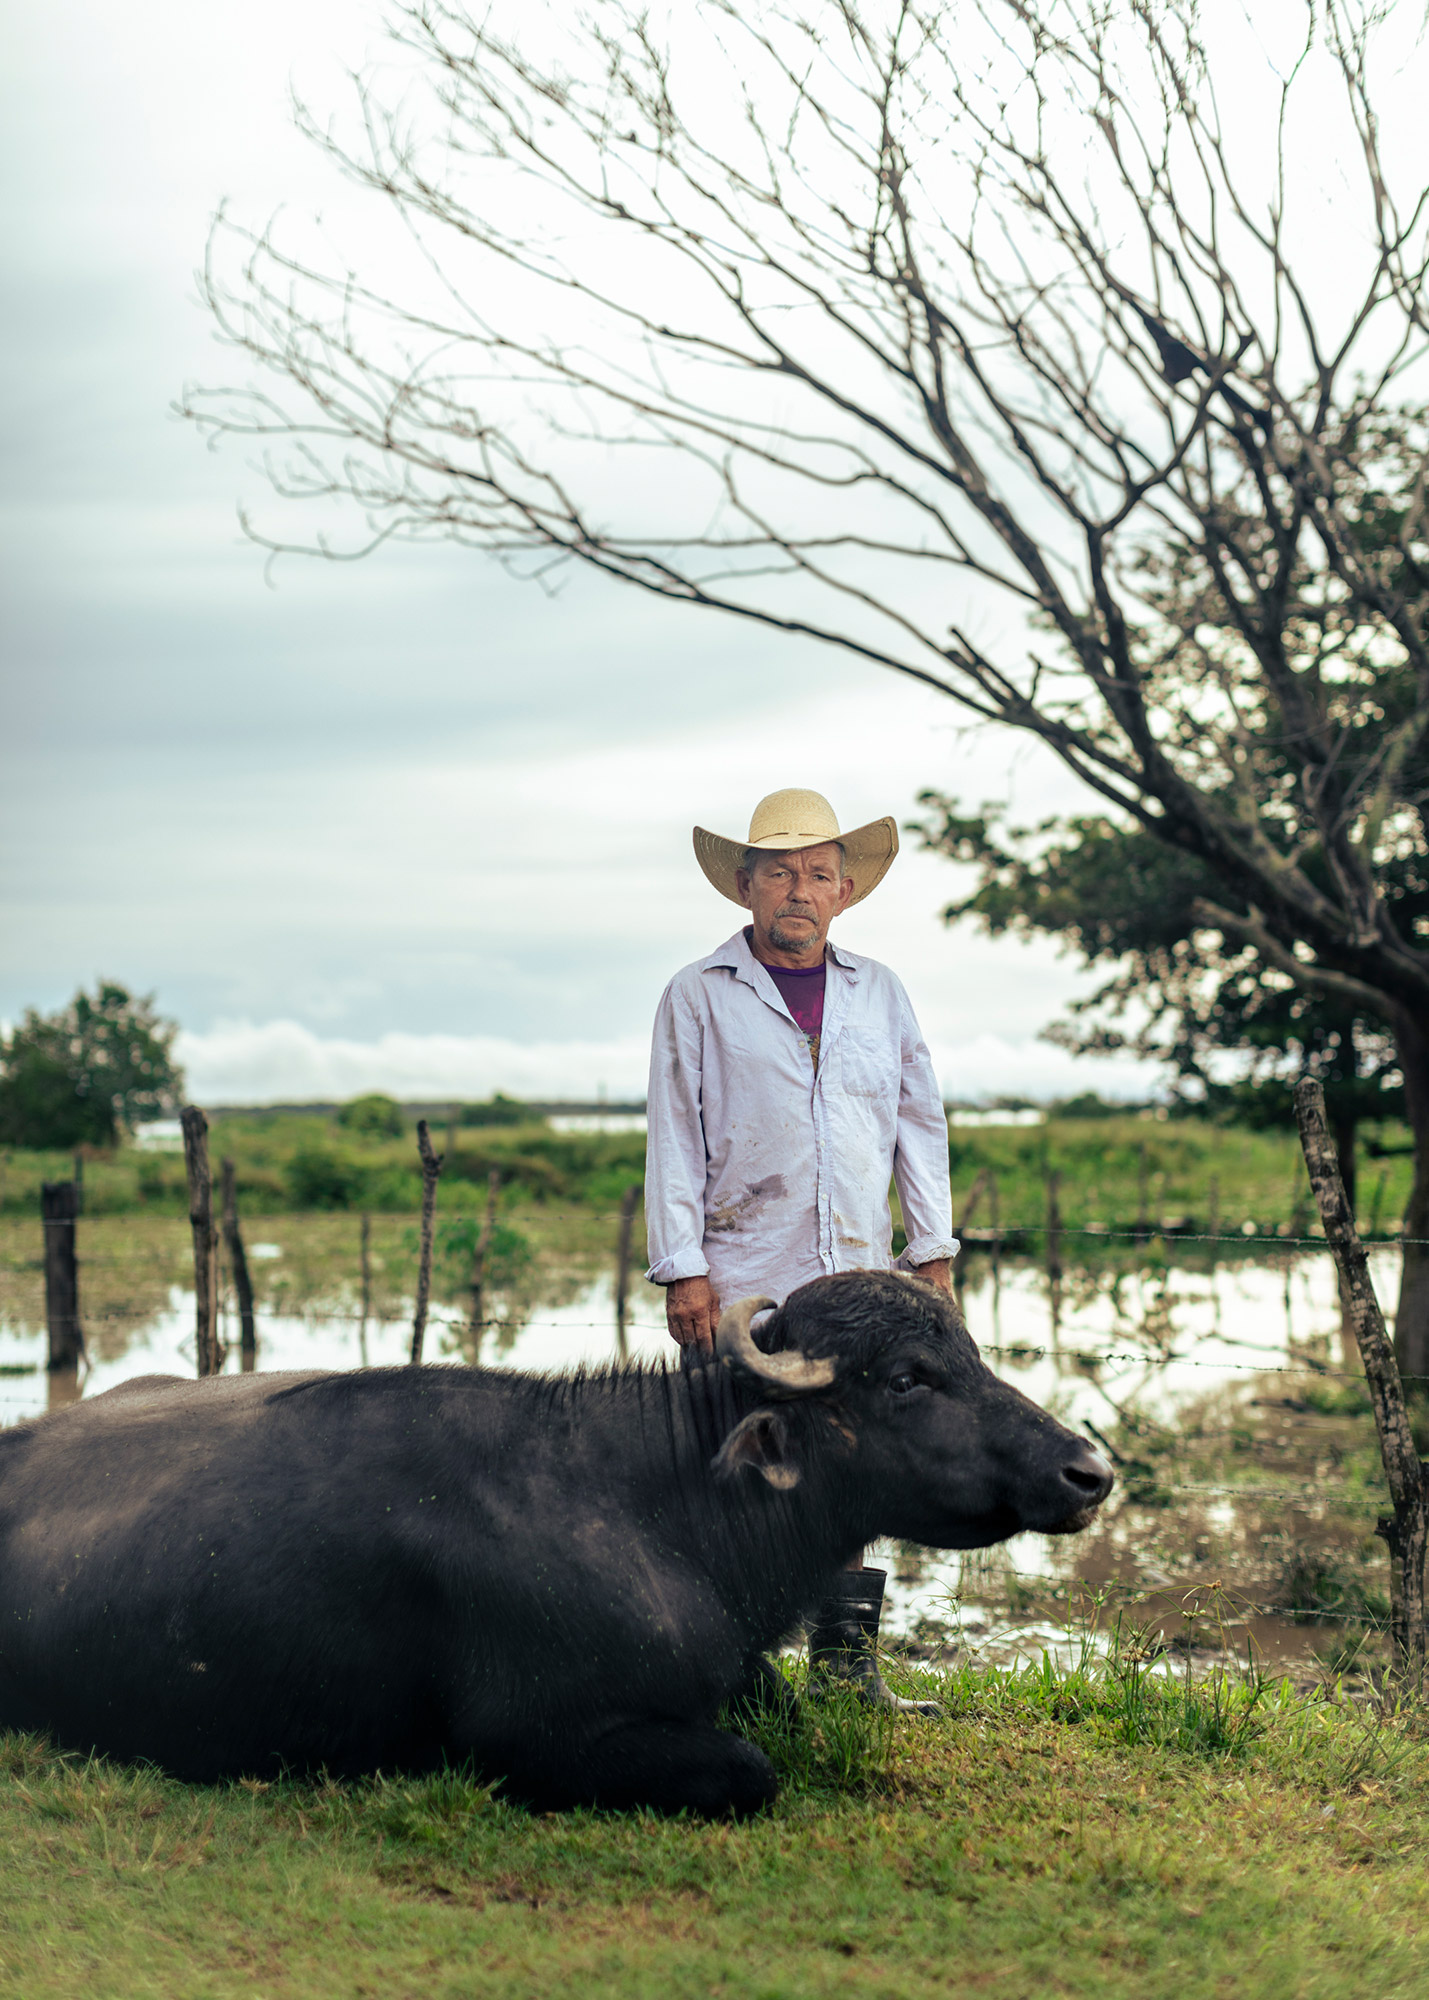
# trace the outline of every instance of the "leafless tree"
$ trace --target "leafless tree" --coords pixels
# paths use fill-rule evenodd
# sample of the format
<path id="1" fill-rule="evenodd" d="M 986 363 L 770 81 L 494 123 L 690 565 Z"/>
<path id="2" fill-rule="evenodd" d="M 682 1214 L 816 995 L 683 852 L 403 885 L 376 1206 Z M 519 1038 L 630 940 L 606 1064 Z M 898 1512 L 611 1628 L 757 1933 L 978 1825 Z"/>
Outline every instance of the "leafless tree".
<path id="1" fill-rule="evenodd" d="M 280 494 L 355 508 L 352 555 L 390 537 L 448 537 L 541 575 L 572 560 L 656 594 L 822 641 L 941 691 L 970 715 L 1036 736 L 1118 817 L 1201 862 L 1219 886 L 1194 915 L 1287 979 L 1366 1011 L 1394 1033 L 1418 1149 L 1397 1329 L 1405 1369 L 1429 1376 L 1429 777 L 1424 415 L 1415 400 L 1425 336 L 1426 196 L 1401 156 L 1423 117 L 1414 21 L 1377 0 L 1248 11 L 1189 0 L 673 0 L 662 21 L 622 0 L 521 18 L 429 0 L 393 14 L 403 80 L 360 78 L 354 140 L 300 112 L 315 140 L 402 225 L 412 260 L 392 282 L 299 248 L 286 228 L 216 231 L 205 283 L 223 334 L 256 365 L 256 384 L 188 397 L 189 412 L 216 429 L 268 438 Z M 252 527 L 272 547 L 304 541 Z M 1396 92 L 1415 124 L 1394 128 Z"/>

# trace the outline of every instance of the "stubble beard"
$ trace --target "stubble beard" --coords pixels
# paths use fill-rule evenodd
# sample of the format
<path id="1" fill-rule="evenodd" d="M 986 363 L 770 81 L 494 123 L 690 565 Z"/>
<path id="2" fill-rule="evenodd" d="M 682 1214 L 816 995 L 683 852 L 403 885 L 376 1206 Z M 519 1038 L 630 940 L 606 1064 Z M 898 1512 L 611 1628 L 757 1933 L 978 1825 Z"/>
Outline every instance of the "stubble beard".
<path id="1" fill-rule="evenodd" d="M 815 935 L 806 937 L 793 935 L 780 928 L 780 917 L 775 917 L 770 924 L 768 934 L 770 944 L 777 950 L 792 953 L 801 953 L 824 944 L 825 933 L 816 929 Z M 817 919 L 807 919 L 817 926 Z M 787 917 L 790 913 L 785 912 L 780 915 Z"/>

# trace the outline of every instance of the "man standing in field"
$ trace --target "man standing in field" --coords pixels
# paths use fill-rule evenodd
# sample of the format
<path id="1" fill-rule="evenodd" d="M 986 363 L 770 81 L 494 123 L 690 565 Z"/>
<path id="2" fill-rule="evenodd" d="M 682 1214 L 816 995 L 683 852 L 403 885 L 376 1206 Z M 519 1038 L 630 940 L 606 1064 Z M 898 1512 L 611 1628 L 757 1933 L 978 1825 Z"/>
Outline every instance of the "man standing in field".
<path id="1" fill-rule="evenodd" d="M 770 795 L 756 808 L 743 843 L 694 828 L 695 857 L 714 888 L 749 912 L 750 922 L 713 953 L 676 974 L 662 997 L 655 1022 L 649 1086 L 646 1203 L 651 1280 L 666 1287 L 667 1322 L 686 1359 L 711 1352 L 721 1304 L 761 1293 L 780 1300 L 812 1278 L 842 1270 L 893 1267 L 888 1184 L 896 1183 L 908 1245 L 896 1265 L 950 1291 L 953 1254 L 946 1118 L 931 1061 L 904 989 L 888 968 L 828 943 L 830 921 L 875 890 L 898 852 L 897 827 L 890 817 L 842 834 L 830 804 L 816 792 L 790 788 Z M 874 1651 L 886 1573 L 860 1567 L 821 1610 L 810 1636 L 811 1663 L 851 1681 L 871 1702 L 925 1711 L 934 1705 L 901 1702 L 881 1682 Z"/>

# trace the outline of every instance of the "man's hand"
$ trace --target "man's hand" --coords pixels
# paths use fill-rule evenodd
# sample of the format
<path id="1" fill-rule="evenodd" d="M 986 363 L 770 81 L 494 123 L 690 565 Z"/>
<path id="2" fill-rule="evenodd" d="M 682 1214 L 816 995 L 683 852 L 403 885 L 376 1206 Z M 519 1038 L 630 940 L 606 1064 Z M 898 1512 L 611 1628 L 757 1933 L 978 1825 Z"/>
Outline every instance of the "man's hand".
<path id="1" fill-rule="evenodd" d="M 673 1339 L 682 1347 L 691 1346 L 703 1353 L 713 1353 L 714 1333 L 719 1317 L 720 1303 L 706 1274 L 672 1281 L 666 1288 L 667 1327 Z"/>
<path id="2" fill-rule="evenodd" d="M 912 1268 L 913 1275 L 935 1286 L 949 1296 L 953 1296 L 952 1268 L 950 1259 L 942 1258 Z"/>

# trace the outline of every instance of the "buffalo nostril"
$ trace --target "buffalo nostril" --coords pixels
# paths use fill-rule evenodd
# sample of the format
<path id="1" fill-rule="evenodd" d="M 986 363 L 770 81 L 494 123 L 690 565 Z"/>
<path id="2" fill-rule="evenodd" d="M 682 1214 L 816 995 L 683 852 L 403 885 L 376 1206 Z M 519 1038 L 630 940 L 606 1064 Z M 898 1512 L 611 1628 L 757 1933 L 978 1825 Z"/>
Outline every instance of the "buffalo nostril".
<path id="1" fill-rule="evenodd" d="M 1062 1478 L 1090 1501 L 1099 1502 L 1109 1493 L 1114 1482 L 1114 1476 L 1110 1465 L 1096 1453 L 1089 1452 L 1078 1462 L 1062 1467 Z"/>

